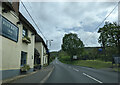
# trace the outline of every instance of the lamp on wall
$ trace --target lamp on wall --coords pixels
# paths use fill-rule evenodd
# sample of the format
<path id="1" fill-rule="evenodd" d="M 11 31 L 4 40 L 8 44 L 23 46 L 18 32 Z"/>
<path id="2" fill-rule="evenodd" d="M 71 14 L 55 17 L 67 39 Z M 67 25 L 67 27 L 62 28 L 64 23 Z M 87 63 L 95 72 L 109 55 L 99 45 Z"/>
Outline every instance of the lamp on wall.
<path id="1" fill-rule="evenodd" d="M 33 36 L 34 34 L 35 33 L 30 34 Z"/>
<path id="2" fill-rule="evenodd" d="M 15 23 L 18 25 L 20 25 L 22 23 L 19 21 Z"/>
<path id="3" fill-rule="evenodd" d="M 7 11 L 4 7 L 2 10 L 3 13 L 7 13 L 8 11 L 8 9 Z"/>

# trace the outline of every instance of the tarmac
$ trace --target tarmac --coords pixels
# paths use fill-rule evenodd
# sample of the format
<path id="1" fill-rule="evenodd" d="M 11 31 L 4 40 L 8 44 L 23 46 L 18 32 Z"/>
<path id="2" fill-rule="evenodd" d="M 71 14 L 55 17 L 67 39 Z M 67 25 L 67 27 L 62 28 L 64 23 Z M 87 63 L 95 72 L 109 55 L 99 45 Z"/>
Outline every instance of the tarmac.
<path id="1" fill-rule="evenodd" d="M 4 80 L 2 80 L 2 85 L 6 84 L 17 83 L 17 84 L 20 83 L 44 83 L 49 77 L 54 69 L 54 66 L 50 64 L 51 65 L 49 65 L 46 67 L 42 67 L 41 69 L 27 74 L 21 75 L 11 78 Z"/>

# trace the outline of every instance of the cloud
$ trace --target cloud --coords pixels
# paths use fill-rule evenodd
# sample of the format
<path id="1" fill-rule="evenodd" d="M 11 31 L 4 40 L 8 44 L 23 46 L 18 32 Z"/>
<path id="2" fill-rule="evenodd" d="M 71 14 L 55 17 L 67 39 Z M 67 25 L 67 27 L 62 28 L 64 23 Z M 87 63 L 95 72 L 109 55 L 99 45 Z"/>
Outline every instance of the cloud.
<path id="1" fill-rule="evenodd" d="M 111 11 L 115 6 L 118 3 L 114 2 L 76 2 L 78 3 L 74 2 L 24 2 L 25 5 L 36 22 L 42 32 L 48 40 L 54 39 L 53 40 L 51 48 L 50 46 L 51 51 L 59 50 L 61 49 L 62 39 L 64 35 L 64 34 L 72 32 L 75 33 L 77 33 L 81 40 L 84 42 L 85 46 L 100 46 L 98 42 L 98 39 L 99 35 L 97 32 L 98 29 L 96 28 Z M 118 20 L 118 11 L 117 7 L 114 11 L 106 20 L 113 22 Z M 28 15 L 25 11 L 22 5 L 20 6 L 21 10 L 21 11 L 37 30 L 38 30 Z M 100 26 L 103 26 L 104 22 L 103 24 Z M 39 34 L 42 36 L 40 33 Z"/>

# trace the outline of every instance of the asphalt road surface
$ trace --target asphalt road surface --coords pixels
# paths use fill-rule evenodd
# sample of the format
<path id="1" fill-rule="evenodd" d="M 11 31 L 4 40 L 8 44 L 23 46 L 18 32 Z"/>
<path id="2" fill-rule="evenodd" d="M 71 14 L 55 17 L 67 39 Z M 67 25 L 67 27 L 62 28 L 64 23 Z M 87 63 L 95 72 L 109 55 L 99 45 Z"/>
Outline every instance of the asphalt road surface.
<path id="1" fill-rule="evenodd" d="M 54 66 L 55 67 L 51 75 L 46 82 L 47 83 L 118 83 L 118 78 L 119 80 L 118 76 L 118 73 L 116 72 L 101 70 L 90 68 L 78 66 L 65 64 L 62 63 L 56 58 L 52 63 Z"/>

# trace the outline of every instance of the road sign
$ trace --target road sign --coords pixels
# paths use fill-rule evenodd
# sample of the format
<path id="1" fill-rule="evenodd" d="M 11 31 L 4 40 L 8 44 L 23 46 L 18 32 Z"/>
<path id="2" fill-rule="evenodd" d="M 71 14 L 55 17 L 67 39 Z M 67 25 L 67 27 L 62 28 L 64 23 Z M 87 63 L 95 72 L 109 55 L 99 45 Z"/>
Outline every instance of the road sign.
<path id="1" fill-rule="evenodd" d="M 99 48 L 98 51 L 101 52 L 102 52 L 102 48 Z"/>
<path id="2" fill-rule="evenodd" d="M 120 64 L 120 57 L 114 57 L 114 60 L 115 64 Z"/>
<path id="3" fill-rule="evenodd" d="M 77 59 L 77 56 L 75 55 L 74 54 L 73 59 Z"/>

